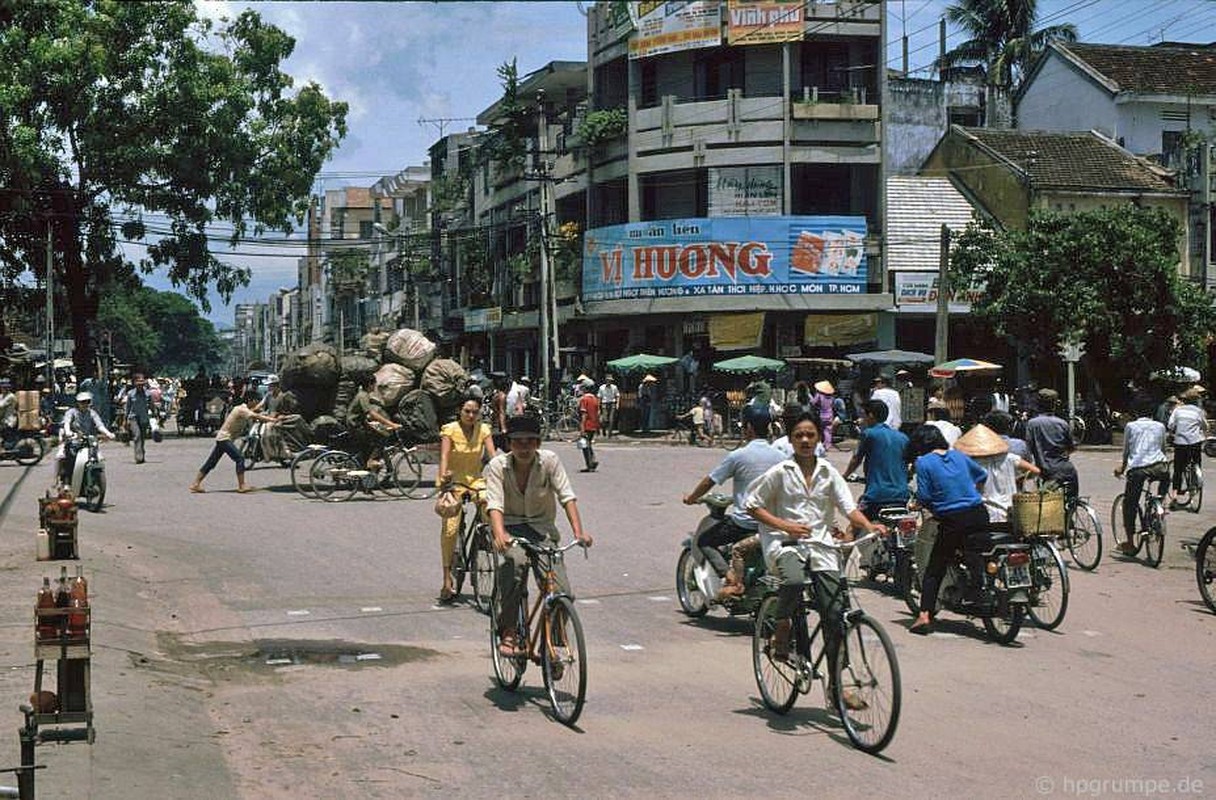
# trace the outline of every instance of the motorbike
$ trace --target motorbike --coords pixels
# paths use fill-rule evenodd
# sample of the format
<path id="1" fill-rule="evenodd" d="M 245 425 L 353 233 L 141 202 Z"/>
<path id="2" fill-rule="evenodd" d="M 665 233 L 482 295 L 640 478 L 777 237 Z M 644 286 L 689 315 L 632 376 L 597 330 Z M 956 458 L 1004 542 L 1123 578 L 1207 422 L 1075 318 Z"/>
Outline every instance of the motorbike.
<path id="1" fill-rule="evenodd" d="M 203 433 L 209 435 L 218 430 L 222 424 L 227 412 L 227 404 L 224 398 L 218 394 L 212 394 L 202 405 L 199 416 L 198 429 Z"/>
<path id="2" fill-rule="evenodd" d="M 1031 566 L 1031 545 L 1019 542 L 1008 532 L 991 531 L 982 554 L 984 569 L 979 582 L 981 601 L 977 603 L 966 603 L 967 590 L 971 585 L 971 578 L 962 549 L 958 550 L 947 569 L 940 585 L 937 610 L 946 610 L 970 618 L 979 617 L 990 640 L 1002 644 L 1010 644 L 1015 640 L 1027 615 L 1034 583 Z M 905 596 L 905 602 L 914 613 L 920 609 L 921 572 L 913 565 L 909 574 L 909 590 Z"/>
<path id="3" fill-rule="evenodd" d="M 40 462 L 45 454 L 46 446 L 42 431 L 22 431 L 12 430 L 6 431 L 0 443 L 0 461 L 13 460 L 24 466 L 31 466 Z"/>
<path id="4" fill-rule="evenodd" d="M 887 534 L 876 538 L 868 549 L 868 559 L 862 551 L 861 569 L 871 583 L 880 583 L 893 586 L 897 595 L 904 599 L 913 613 L 919 611 L 908 600 L 916 560 L 914 550 L 918 540 L 920 512 L 907 509 L 906 504 L 883 507 L 877 511 L 878 521 L 888 529 Z"/>
<path id="5" fill-rule="evenodd" d="M 708 613 L 712 605 L 718 604 L 731 616 L 754 614 L 767 591 L 761 579 L 765 571 L 759 547 L 747 560 L 745 575 L 741 576 L 745 587 L 744 594 L 720 602 L 716 601 L 731 561 L 731 545 L 711 546 L 697 544 L 701 536 L 724 519 L 732 498 L 712 492 L 702 497 L 699 502 L 708 508 L 708 513 L 699 523 L 694 533 L 683 541 L 677 563 L 676 588 L 681 610 L 690 617 L 701 617 Z"/>
<path id="6" fill-rule="evenodd" d="M 104 460 L 100 452 L 98 437 L 90 436 L 75 436 L 66 442 L 61 483 L 69 487 L 73 493 L 84 505 L 87 510 L 98 512 L 103 508 L 106 491 L 106 481 Z"/>

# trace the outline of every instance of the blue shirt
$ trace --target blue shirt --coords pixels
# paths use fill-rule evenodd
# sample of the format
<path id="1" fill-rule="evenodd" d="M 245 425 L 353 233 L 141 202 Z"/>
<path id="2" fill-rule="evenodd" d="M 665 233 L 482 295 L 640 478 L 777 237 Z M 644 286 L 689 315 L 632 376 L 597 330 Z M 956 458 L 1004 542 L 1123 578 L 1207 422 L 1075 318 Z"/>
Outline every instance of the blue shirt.
<path id="1" fill-rule="evenodd" d="M 743 499 L 750 484 L 771 467 L 780 462 L 786 460 L 786 456 L 762 439 L 753 439 L 747 445 L 729 453 L 708 475 L 715 484 L 721 484 L 729 479 L 733 480 L 732 491 L 734 505 L 729 509 L 728 514 L 732 521 L 740 527 L 750 530 L 758 530 L 758 522 L 744 510 Z"/>
<path id="2" fill-rule="evenodd" d="M 915 463 L 918 500 L 937 516 L 951 512 L 982 505 L 984 500 L 975 485 L 986 481 L 987 473 L 973 460 L 959 451 L 951 449 L 943 455 L 931 452 L 918 458 Z"/>
<path id="3" fill-rule="evenodd" d="M 909 496 L 907 471 L 904 459 L 904 453 L 909 441 L 907 436 L 883 423 L 861 431 L 857 454 L 865 459 L 866 488 L 860 499 L 862 504 L 867 505 L 906 502 Z"/>

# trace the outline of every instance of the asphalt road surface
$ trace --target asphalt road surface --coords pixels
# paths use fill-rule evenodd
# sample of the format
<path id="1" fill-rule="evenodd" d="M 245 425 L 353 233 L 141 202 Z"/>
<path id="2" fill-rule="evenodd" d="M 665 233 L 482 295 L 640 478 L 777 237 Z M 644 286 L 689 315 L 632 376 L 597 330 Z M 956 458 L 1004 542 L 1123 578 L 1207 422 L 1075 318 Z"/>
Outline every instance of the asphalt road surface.
<path id="1" fill-rule="evenodd" d="M 1210 527 L 1216 494 L 1202 514 L 1172 513 L 1162 568 L 1109 557 L 1092 574 L 1073 569 L 1068 617 L 1056 633 L 1025 628 L 1014 647 L 987 643 L 978 623 L 945 616 L 941 632 L 921 639 L 905 632 L 910 618 L 898 600 L 862 585 L 855 596 L 887 628 L 897 647 L 904 688 L 903 713 L 895 739 L 879 758 L 852 749 L 817 688 L 784 717 L 762 709 L 750 667 L 750 623 L 714 612 L 699 621 L 681 615 L 673 586 L 679 543 L 701 516 L 679 500 L 724 454 L 721 450 L 614 442 L 598 446 L 601 466 L 596 474 L 578 474 L 579 454 L 569 443 L 552 445 L 569 467 L 595 548 L 567 559 L 589 648 L 588 701 L 575 730 L 552 721 L 536 667 L 516 694 L 495 688 L 485 618 L 469 606 L 439 607 L 438 521 L 427 501 L 356 498 L 342 505 L 310 501 L 293 494 L 286 470 L 263 466 L 249 473 L 259 492 L 238 496 L 230 462 L 222 461 L 200 496 L 185 490 L 211 441 L 169 437 L 138 467 L 123 446 L 108 445 L 109 503 L 103 514 L 80 513 L 81 562 L 91 583 L 94 623 L 93 695 L 97 719 L 97 744 L 43 745 L 37 749 L 39 798 L 201 798 L 596 797 L 911 796 L 992 797 L 1215 794 L 1216 620 L 1199 602 L 1191 561 L 1177 543 Z M 0 464 L 0 562 L 6 579 L 0 589 L 0 704 L 10 735 L 0 738 L 0 768 L 19 764 L 17 729 L 34 677 L 30 613 L 42 575 L 58 575 L 59 562 L 35 562 L 36 496 L 47 487 L 51 470 L 47 461 L 31 470 Z M 1116 451 L 1078 453 L 1083 488 L 1108 522 Z"/>

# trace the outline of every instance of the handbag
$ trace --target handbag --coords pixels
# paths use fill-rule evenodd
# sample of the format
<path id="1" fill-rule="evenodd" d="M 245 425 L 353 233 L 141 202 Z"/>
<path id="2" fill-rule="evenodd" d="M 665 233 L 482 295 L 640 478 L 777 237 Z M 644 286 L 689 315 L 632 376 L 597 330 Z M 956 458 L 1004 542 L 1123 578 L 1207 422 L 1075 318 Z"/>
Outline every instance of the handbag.
<path id="1" fill-rule="evenodd" d="M 585 436 L 580 436 L 575 443 L 577 447 L 581 450 L 585 450 L 589 447 L 589 442 Z"/>
<path id="2" fill-rule="evenodd" d="M 461 504 L 461 500 L 452 490 L 447 490 L 440 493 L 435 502 L 434 507 L 435 513 L 440 517 L 445 519 L 455 517 L 460 513 Z"/>

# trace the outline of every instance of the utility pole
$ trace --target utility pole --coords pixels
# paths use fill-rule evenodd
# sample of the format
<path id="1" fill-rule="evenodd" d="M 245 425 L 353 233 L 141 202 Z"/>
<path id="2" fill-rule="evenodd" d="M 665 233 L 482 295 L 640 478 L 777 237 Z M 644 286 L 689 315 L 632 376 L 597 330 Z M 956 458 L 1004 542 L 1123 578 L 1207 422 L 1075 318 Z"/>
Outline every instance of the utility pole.
<path id="1" fill-rule="evenodd" d="M 946 224 L 942 224 L 940 236 L 940 248 L 936 314 L 935 351 L 935 363 L 941 364 L 948 360 L 948 336 L 950 288 L 948 282 L 949 249 L 950 245 L 950 231 Z"/>
<path id="2" fill-rule="evenodd" d="M 46 386 L 54 393 L 54 339 L 53 264 L 53 242 L 52 238 L 53 228 L 52 220 L 48 218 L 47 223 L 46 258 L 45 270 L 46 274 L 46 346 L 47 354 L 46 359 L 47 381 Z"/>
<path id="3" fill-rule="evenodd" d="M 544 155 L 547 150 L 547 124 L 544 106 L 544 93 L 542 89 L 537 92 L 538 120 L 538 176 L 540 183 L 540 212 L 541 260 L 539 324 L 541 375 L 546 400 L 555 397 L 551 380 L 551 367 L 549 347 L 549 339 L 550 311 L 548 293 L 550 289 L 548 256 L 545 232 L 547 221 L 546 189 L 548 177 Z"/>

